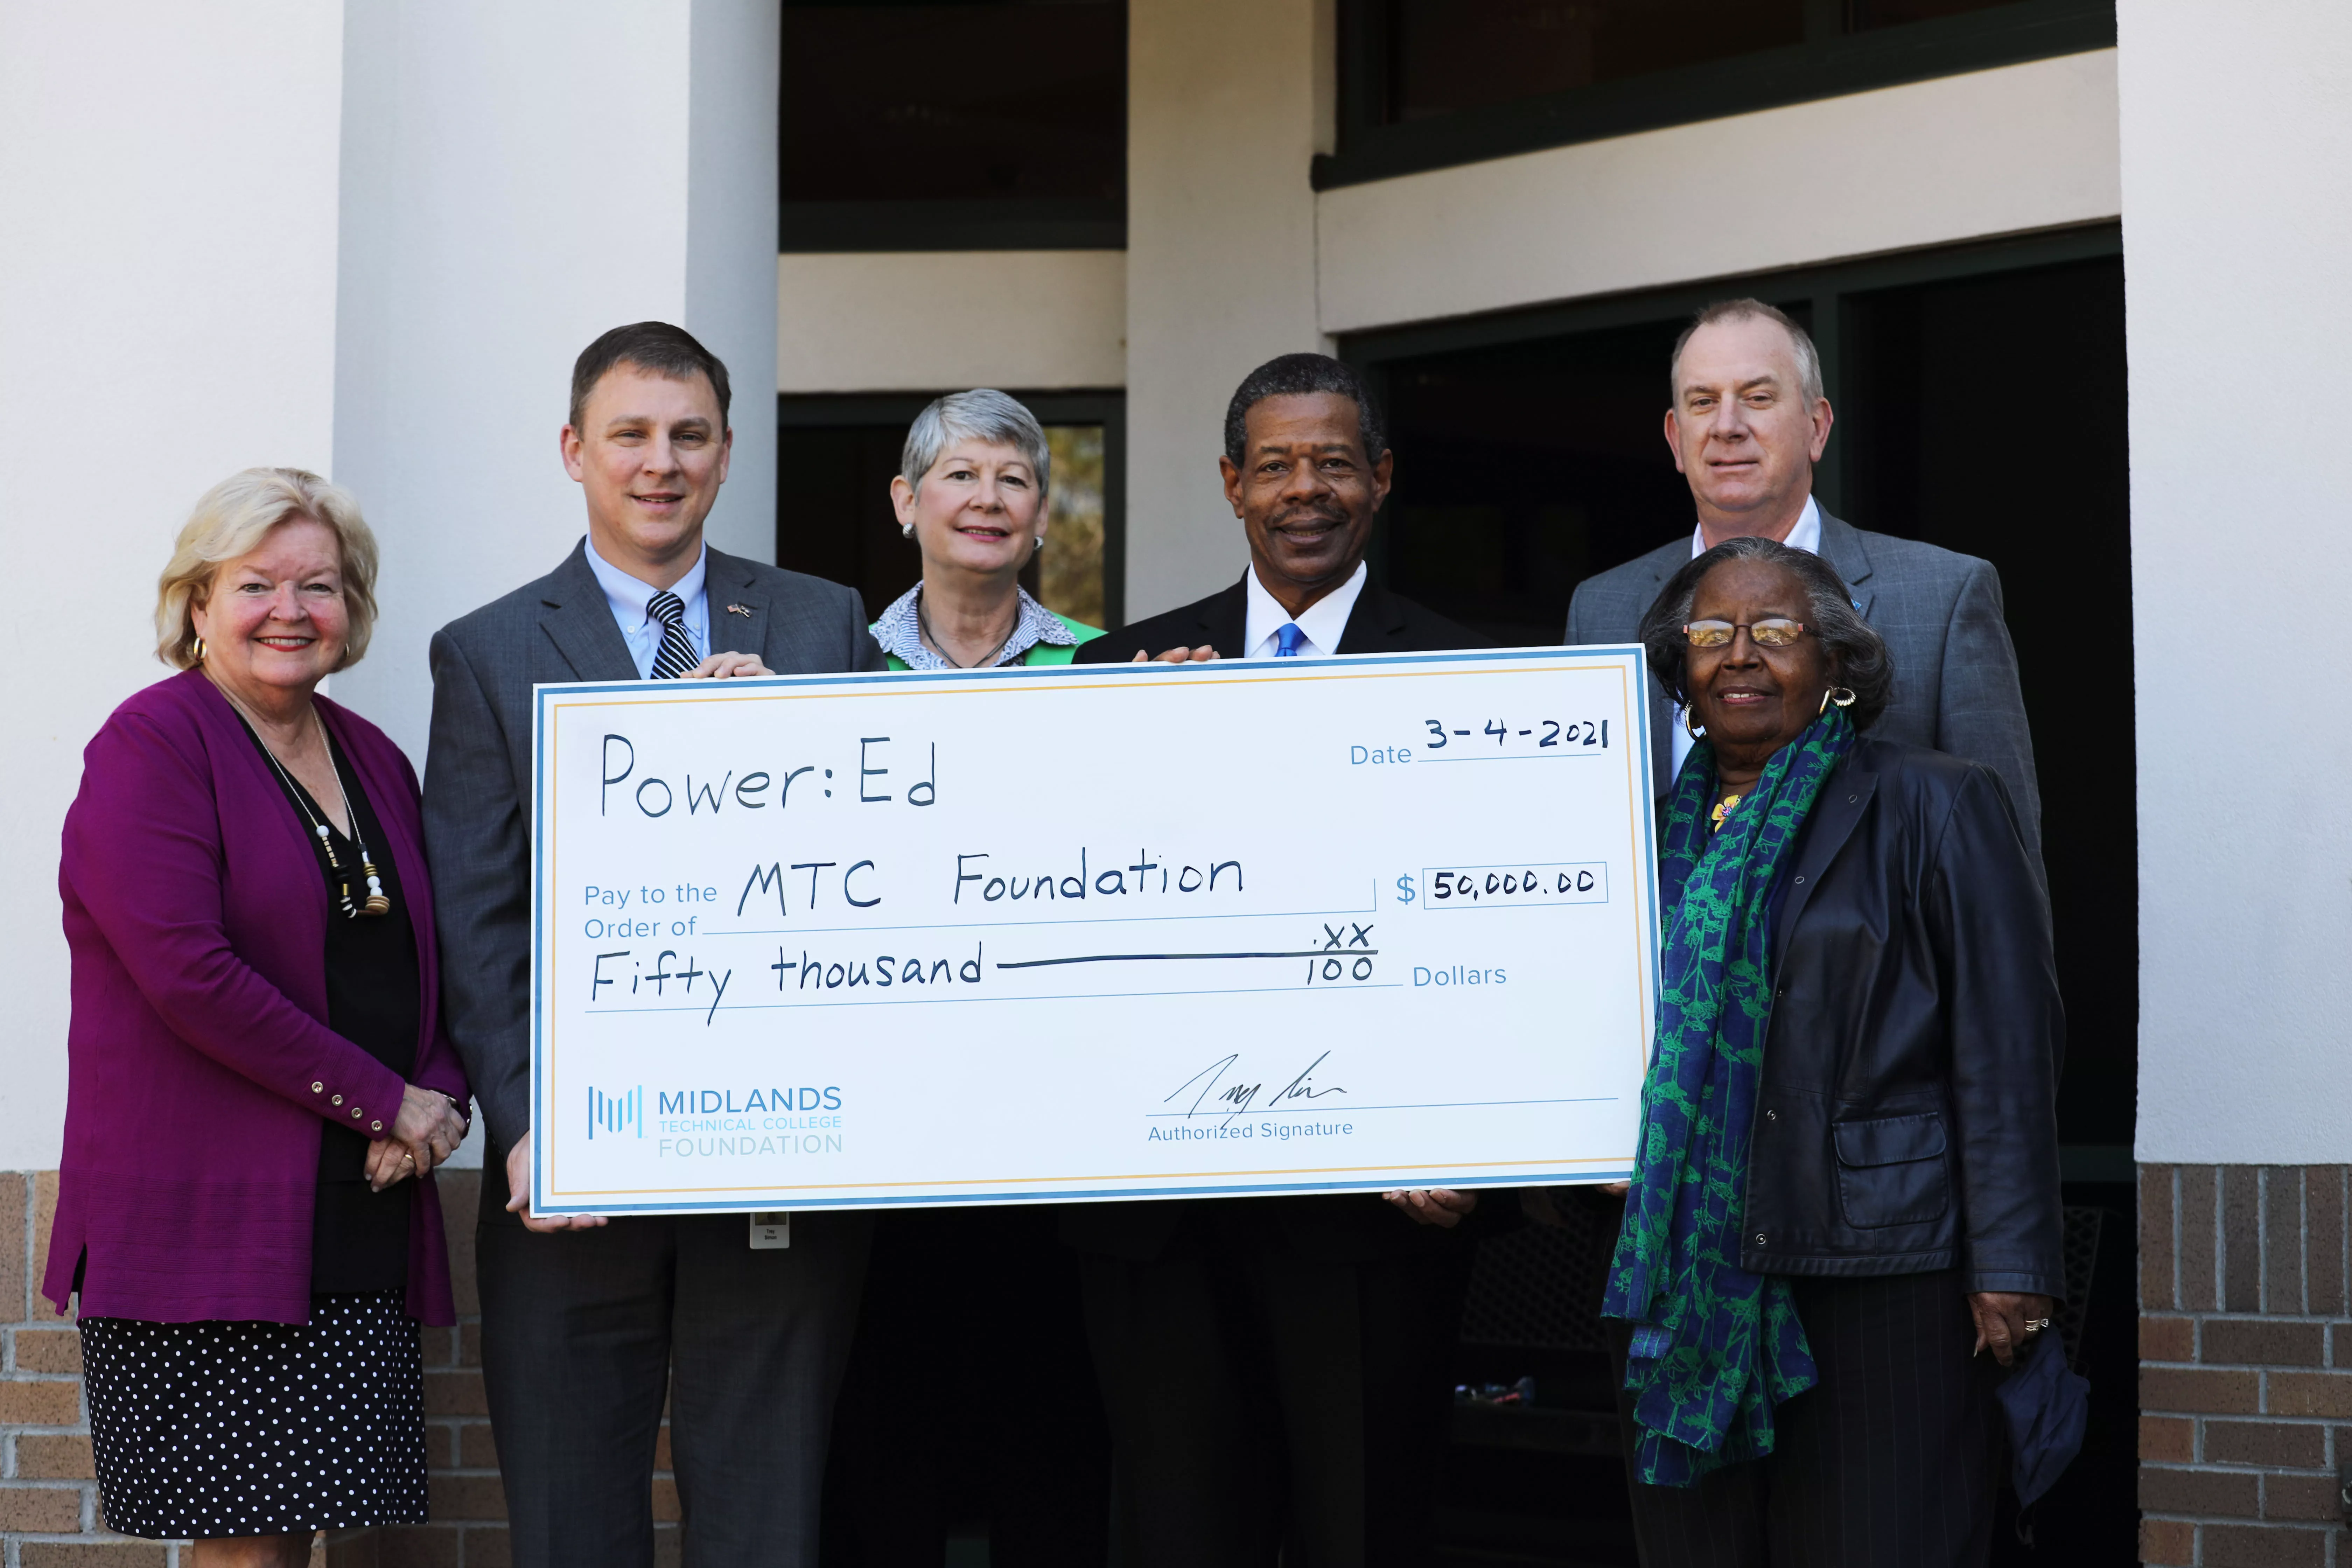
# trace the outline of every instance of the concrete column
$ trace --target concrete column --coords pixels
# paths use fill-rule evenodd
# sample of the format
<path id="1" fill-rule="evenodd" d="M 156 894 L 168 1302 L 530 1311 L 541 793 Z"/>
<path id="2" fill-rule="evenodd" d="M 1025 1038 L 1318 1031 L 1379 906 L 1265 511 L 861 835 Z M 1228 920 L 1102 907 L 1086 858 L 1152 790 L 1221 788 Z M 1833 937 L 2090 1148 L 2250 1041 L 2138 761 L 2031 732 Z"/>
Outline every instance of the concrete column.
<path id="1" fill-rule="evenodd" d="M 0 774 L 0 1171 L 57 1165 L 66 1084 L 67 963 L 56 889 L 59 824 L 79 782 L 81 748 L 123 697 L 171 673 L 153 658 L 154 583 L 195 498 L 227 473 L 260 463 L 328 468 L 332 453 L 338 110 L 342 25 L 339 8 L 296 0 L 224 0 L 195 8 L 96 0 L 67 6 L 9 3 L 0 14 L 0 428 L 8 431 L 16 481 L 0 489 L 0 542 L 10 577 L 5 765 Z"/>
<path id="2" fill-rule="evenodd" d="M 778 385 L 779 85 L 782 40 L 780 9 L 773 0 L 693 0 L 690 19 L 687 273 L 683 323 L 729 365 L 732 385 L 734 443 L 730 479 L 707 529 L 711 544 L 737 555 L 774 562 L 777 521 L 777 430 L 772 390 Z"/>
<path id="3" fill-rule="evenodd" d="M 1317 320 L 1315 205 L 1307 171 L 1329 120 L 1329 0 L 1130 0 L 1128 292 L 1128 616 L 1136 619 L 1202 596 L 1236 579 L 1247 558 L 1239 525 L 1221 494 L 1216 463 L 1225 405 L 1243 375 L 1279 353 L 1327 348 Z"/>
<path id="4" fill-rule="evenodd" d="M 337 680 L 337 694 L 384 726 L 422 765 L 429 702 L 427 641 L 436 626 L 551 568 L 586 528 L 581 499 L 557 458 L 572 359 L 601 331 L 632 321 L 663 318 L 692 330 L 730 365 L 737 458 L 709 527 L 720 549 L 773 559 L 777 11 L 760 0 L 526 0 L 488 7 L 436 0 L 389 5 L 352 0 L 343 56 L 342 255 L 336 384 L 336 478 L 356 489 L 383 541 L 383 623 L 368 662 Z"/>
<path id="5" fill-rule="evenodd" d="M 2284 0 L 2249 8 L 2200 0 L 2124 0 L 2119 6 L 2121 155 L 2127 267 L 2134 647 L 2128 672 L 2116 627 L 2097 633 L 2098 607 L 2084 605 L 2080 700 L 2138 703 L 2141 1058 L 2137 1158 L 2151 1164 L 2338 1164 L 2352 1155 L 2352 1016 L 2344 1005 L 2347 931 L 2352 928 L 2352 824 L 2341 782 L 2352 766 L 2352 733 L 2336 718 L 2336 605 L 2352 569 L 2342 458 L 2345 368 L 2352 360 L 2342 260 L 2352 246 L 2352 11 L 2333 0 Z"/>

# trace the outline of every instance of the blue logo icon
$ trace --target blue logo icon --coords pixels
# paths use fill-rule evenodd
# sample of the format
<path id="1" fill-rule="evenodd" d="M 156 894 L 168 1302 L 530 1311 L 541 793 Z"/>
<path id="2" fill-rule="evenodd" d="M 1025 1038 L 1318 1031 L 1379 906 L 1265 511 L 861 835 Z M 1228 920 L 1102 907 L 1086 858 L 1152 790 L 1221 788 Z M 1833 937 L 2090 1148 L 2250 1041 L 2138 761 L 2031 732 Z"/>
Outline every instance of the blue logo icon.
<path id="1" fill-rule="evenodd" d="M 589 1088 L 589 1138 L 593 1142 L 600 1128 L 609 1136 L 624 1135 L 632 1130 L 640 1140 L 645 1136 L 642 1085 L 617 1096 L 608 1095 L 594 1087 Z"/>

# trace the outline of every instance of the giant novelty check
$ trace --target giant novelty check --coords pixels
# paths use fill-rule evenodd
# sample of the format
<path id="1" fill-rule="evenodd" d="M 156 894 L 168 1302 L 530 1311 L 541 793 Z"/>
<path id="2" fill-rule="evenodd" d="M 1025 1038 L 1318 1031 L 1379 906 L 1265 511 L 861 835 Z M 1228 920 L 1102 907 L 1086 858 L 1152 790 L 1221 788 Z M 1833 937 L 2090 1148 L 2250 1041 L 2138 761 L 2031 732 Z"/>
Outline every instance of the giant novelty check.
<path id="1" fill-rule="evenodd" d="M 533 1205 L 542 1213 L 683 1212 L 1245 1194 L 1610 1180 L 1630 1171 L 1653 1014 L 1655 918 L 1643 666 L 1634 648 L 1578 648 L 1270 661 L 539 687 L 536 700 Z"/>

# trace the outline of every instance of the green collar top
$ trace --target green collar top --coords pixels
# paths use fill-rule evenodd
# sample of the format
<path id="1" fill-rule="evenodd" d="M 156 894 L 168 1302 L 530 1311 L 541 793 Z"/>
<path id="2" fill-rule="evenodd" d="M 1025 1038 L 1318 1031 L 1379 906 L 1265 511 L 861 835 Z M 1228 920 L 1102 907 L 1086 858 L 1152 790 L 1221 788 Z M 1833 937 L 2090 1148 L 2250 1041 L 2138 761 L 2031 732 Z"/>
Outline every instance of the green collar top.
<path id="1" fill-rule="evenodd" d="M 1024 591 L 1018 588 L 1020 613 L 1013 630 L 995 661 L 997 667 L 1014 665 L 1034 666 L 1072 663 L 1077 646 L 1105 634 L 1104 630 L 1065 617 L 1045 608 Z M 939 671 L 956 668 L 923 644 L 918 610 L 922 585 L 919 583 L 884 610 L 869 630 L 883 649 L 891 670 Z"/>

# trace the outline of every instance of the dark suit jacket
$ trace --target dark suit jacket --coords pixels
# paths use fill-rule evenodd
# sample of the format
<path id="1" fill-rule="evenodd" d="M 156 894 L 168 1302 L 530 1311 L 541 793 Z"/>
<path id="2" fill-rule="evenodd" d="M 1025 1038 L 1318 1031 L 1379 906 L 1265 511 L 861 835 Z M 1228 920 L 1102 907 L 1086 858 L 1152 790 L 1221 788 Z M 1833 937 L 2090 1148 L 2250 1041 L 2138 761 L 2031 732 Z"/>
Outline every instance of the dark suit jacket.
<path id="1" fill-rule="evenodd" d="M 2015 652 L 2006 626 L 1999 575 L 1990 563 L 1920 542 L 1860 530 L 1823 511 L 1821 553 L 1846 582 L 1862 614 L 1887 642 L 1895 671 L 1895 700 L 1870 732 L 1874 738 L 1928 747 L 1990 766 L 2005 783 L 2038 876 L 2041 863 L 2040 802 L 2031 733 L 2021 700 Z M 1672 574 L 1692 558 L 1686 533 L 1641 557 L 1586 580 L 1574 591 L 1564 638 L 1570 645 L 1633 643 L 1639 622 Z M 1650 713 L 1654 792 L 1663 796 L 1672 786 L 1671 705 L 1654 681 Z"/>
<path id="2" fill-rule="evenodd" d="M 1238 658 L 1246 653 L 1247 575 L 1227 589 L 1196 602 L 1135 623 L 1080 646 L 1075 663 L 1122 663 L 1131 661 L 1139 649 L 1149 658 L 1175 647 L 1213 646 L 1223 658 Z M 1351 610 L 1336 654 L 1453 650 L 1494 646 L 1490 640 L 1368 581 Z"/>
<path id="3" fill-rule="evenodd" d="M 635 680 L 639 674 L 601 586 L 587 564 L 584 540 L 554 572 L 445 626 L 432 640 L 429 657 L 435 690 L 424 798 L 424 829 L 439 922 L 445 1017 L 498 1149 L 509 1149 L 530 1126 L 529 1026 L 530 908 L 530 814 L 533 683 Z M 856 594 L 838 584 L 710 551 L 705 567 L 712 650 L 756 654 L 777 673 L 818 673 L 885 668 Z M 749 617 L 727 613 L 730 603 L 749 608 Z"/>
<path id="4" fill-rule="evenodd" d="M 1333 1260 L 1362 1260 L 1458 1243 L 1465 1232 L 1419 1226 L 1371 1194 L 1253 1198 L 1254 1215 L 1281 1229 L 1293 1247 L 1304 1255 Z M 1076 656 L 1078 663 L 1123 663 L 1141 648 L 1149 658 L 1173 647 L 1211 645 L 1227 658 L 1241 656 L 1246 633 L 1246 577 L 1215 595 L 1085 643 Z M 1492 647 L 1492 641 L 1368 582 L 1350 612 L 1336 652 L 1340 654 L 1434 651 Z M 1144 1261 L 1158 1257 L 1194 1205 L 1192 1201 L 1071 1205 L 1065 1211 L 1063 1238 L 1088 1251 Z M 1502 1207 L 1490 1194 L 1474 1216 L 1483 1229 Z"/>

